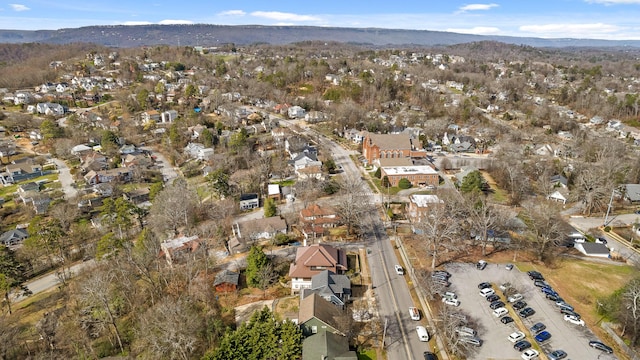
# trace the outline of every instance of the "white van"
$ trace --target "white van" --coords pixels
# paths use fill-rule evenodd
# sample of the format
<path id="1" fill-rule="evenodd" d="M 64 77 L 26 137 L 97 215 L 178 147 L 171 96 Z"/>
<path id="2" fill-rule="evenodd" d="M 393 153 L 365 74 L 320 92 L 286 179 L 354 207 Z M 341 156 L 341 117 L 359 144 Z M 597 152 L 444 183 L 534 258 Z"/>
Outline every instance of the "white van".
<path id="1" fill-rule="evenodd" d="M 416 330 L 420 341 L 424 342 L 428 342 L 430 338 L 428 333 L 425 327 L 421 326 L 416 326 Z"/>

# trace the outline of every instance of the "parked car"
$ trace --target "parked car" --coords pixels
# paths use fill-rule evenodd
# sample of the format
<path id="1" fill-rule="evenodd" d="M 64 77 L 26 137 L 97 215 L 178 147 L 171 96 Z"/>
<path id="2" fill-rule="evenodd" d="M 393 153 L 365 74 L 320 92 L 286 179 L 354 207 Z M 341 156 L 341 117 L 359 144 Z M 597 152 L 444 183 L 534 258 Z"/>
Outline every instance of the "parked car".
<path id="1" fill-rule="evenodd" d="M 476 268 L 479 270 L 484 270 L 486 268 L 487 264 L 487 262 L 483 260 L 479 260 L 477 264 L 476 263 Z"/>
<path id="2" fill-rule="evenodd" d="M 513 303 L 519 301 L 523 299 L 523 295 L 522 295 L 518 293 L 513 295 L 512 295 L 507 298 L 508 302 Z"/>
<path id="3" fill-rule="evenodd" d="M 455 329 L 456 334 L 459 336 L 473 337 L 477 336 L 477 331 L 469 327 L 464 326 L 460 326 Z"/>
<path id="4" fill-rule="evenodd" d="M 556 306 L 562 309 L 562 308 L 567 309 L 573 311 L 574 311 L 574 307 L 567 303 L 562 300 L 563 301 L 560 301 L 556 302 Z"/>
<path id="5" fill-rule="evenodd" d="M 476 337 L 463 337 L 459 339 L 460 342 L 467 343 L 472 345 L 478 347 L 482 346 L 483 340 L 480 339 Z"/>
<path id="6" fill-rule="evenodd" d="M 577 318 L 581 318 L 580 314 L 577 313 L 571 310 L 563 308 L 561 308 L 560 311 L 561 314 L 565 315 L 569 315 L 573 316 Z"/>
<path id="7" fill-rule="evenodd" d="M 514 322 L 513 318 L 512 318 L 509 316 L 505 316 L 500 319 L 501 323 L 506 324 L 508 324 Z"/>
<path id="8" fill-rule="evenodd" d="M 534 283 L 535 286 L 538 287 L 551 287 L 546 281 L 542 280 L 535 280 Z"/>
<path id="9" fill-rule="evenodd" d="M 409 312 L 411 319 L 415 321 L 419 321 L 421 317 L 419 309 L 415 307 L 409 307 Z"/>
<path id="10" fill-rule="evenodd" d="M 516 310 L 520 310 L 526 307 L 527 307 L 527 303 L 524 301 L 520 300 L 512 304 L 512 307 Z"/>
<path id="11" fill-rule="evenodd" d="M 527 360 L 535 359 L 538 358 L 539 353 L 537 350 L 533 349 L 526 349 L 521 355 L 522 359 Z"/>
<path id="12" fill-rule="evenodd" d="M 564 315 L 564 320 L 573 324 L 581 326 L 585 326 L 585 321 L 582 319 L 578 317 L 571 315 Z"/>
<path id="13" fill-rule="evenodd" d="M 404 271 L 403 267 L 399 265 L 395 265 L 394 268 L 395 268 L 395 272 L 399 275 L 404 275 Z"/>
<path id="14" fill-rule="evenodd" d="M 500 308 L 505 306 L 505 303 L 503 301 L 499 300 L 492 302 L 489 307 L 493 310 Z"/>
<path id="15" fill-rule="evenodd" d="M 540 343 L 546 341 L 551 338 L 551 334 L 547 331 L 542 331 L 535 336 L 535 340 Z"/>
<path id="16" fill-rule="evenodd" d="M 558 293 L 552 288 L 548 287 L 542 287 L 541 290 L 545 295 L 549 294 L 552 295 L 556 295 L 557 297 Z"/>
<path id="17" fill-rule="evenodd" d="M 490 288 L 492 287 L 492 284 L 488 282 L 483 282 L 478 285 L 478 289 L 483 290 L 481 289 Z"/>
<path id="18" fill-rule="evenodd" d="M 535 314 L 535 310 L 530 307 L 527 307 L 519 311 L 519 315 L 523 318 L 527 318 Z"/>
<path id="19" fill-rule="evenodd" d="M 499 307 L 499 308 L 494 309 L 493 313 L 494 315 L 495 316 L 499 318 L 503 316 L 508 314 L 508 310 L 507 309 L 503 307 Z"/>
<path id="20" fill-rule="evenodd" d="M 561 350 L 554 350 L 556 351 L 552 351 L 548 356 L 549 360 L 559 360 L 563 359 L 567 357 L 567 353 L 565 351 Z"/>
<path id="21" fill-rule="evenodd" d="M 535 324 L 530 328 L 532 334 L 536 335 L 540 332 L 546 329 L 546 325 L 540 322 L 539 322 Z"/>
<path id="22" fill-rule="evenodd" d="M 508 340 L 513 343 L 515 343 L 525 338 L 525 334 L 521 331 L 517 331 L 512 333 L 508 336 Z"/>
<path id="23" fill-rule="evenodd" d="M 544 280 L 544 278 L 542 274 L 536 271 L 528 271 L 527 274 L 530 278 L 532 280 Z"/>
<path id="24" fill-rule="evenodd" d="M 424 342 L 428 342 L 430 338 L 428 332 L 424 326 L 416 326 L 416 331 L 420 341 Z"/>
<path id="25" fill-rule="evenodd" d="M 494 294 L 490 295 L 489 294 L 486 298 L 487 301 L 491 303 L 492 302 L 499 300 L 501 298 L 498 295 Z"/>
<path id="26" fill-rule="evenodd" d="M 589 344 L 590 347 L 600 350 L 609 354 L 611 354 L 613 353 L 613 349 L 605 344 L 599 341 L 590 341 Z"/>
<path id="27" fill-rule="evenodd" d="M 516 343 L 515 343 L 513 347 L 518 351 L 522 351 L 521 352 L 531 347 L 531 343 L 525 340 L 522 340 Z"/>
<path id="28" fill-rule="evenodd" d="M 443 275 L 449 278 L 451 277 L 451 273 L 448 272 L 443 270 L 436 270 L 432 272 L 432 276 L 435 275 Z"/>
<path id="29" fill-rule="evenodd" d="M 495 294 L 495 291 L 491 288 L 482 288 L 484 289 L 480 290 L 479 294 L 484 297 Z"/>
<path id="30" fill-rule="evenodd" d="M 447 305 L 456 306 L 456 307 L 460 305 L 460 301 L 457 299 L 450 298 L 444 297 L 446 298 L 442 298 L 442 302 L 446 304 Z"/>
<path id="31" fill-rule="evenodd" d="M 457 295 L 453 292 L 448 291 L 444 293 L 443 296 L 444 297 L 453 299 L 457 299 Z"/>
<path id="32" fill-rule="evenodd" d="M 607 244 L 607 240 L 606 239 L 601 237 L 597 237 L 595 240 L 595 243 Z"/>
<path id="33" fill-rule="evenodd" d="M 428 351 L 423 353 L 424 359 L 425 360 L 438 360 L 437 356 L 433 353 Z"/>
<path id="34" fill-rule="evenodd" d="M 513 269 L 514 265 L 512 264 L 506 264 L 505 269 L 509 271 L 511 271 Z"/>
<path id="35" fill-rule="evenodd" d="M 555 302 L 560 301 L 565 301 L 560 297 L 557 295 L 559 294 L 545 294 L 545 297 L 550 300 Z"/>
<path id="36" fill-rule="evenodd" d="M 432 274 L 432 279 L 437 280 L 444 281 L 448 281 L 448 279 L 450 278 L 443 274 Z"/>
<path id="37" fill-rule="evenodd" d="M 444 287 L 448 287 L 452 284 L 446 280 L 442 279 L 434 278 L 432 281 L 434 285 L 438 285 Z"/>

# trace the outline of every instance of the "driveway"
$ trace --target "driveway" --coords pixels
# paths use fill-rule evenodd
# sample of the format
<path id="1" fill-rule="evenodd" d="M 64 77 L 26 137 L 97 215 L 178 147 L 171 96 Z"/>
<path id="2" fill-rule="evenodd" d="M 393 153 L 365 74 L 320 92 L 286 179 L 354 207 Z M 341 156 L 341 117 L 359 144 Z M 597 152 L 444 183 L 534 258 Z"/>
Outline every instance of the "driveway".
<path id="1" fill-rule="evenodd" d="M 142 150 L 151 152 L 152 159 L 153 157 L 157 163 L 158 162 L 161 164 L 160 169 L 161 173 L 163 176 L 163 181 L 166 183 L 178 177 L 178 172 L 162 153 L 159 152 L 150 147 L 145 146 L 139 148 Z"/>
<path id="2" fill-rule="evenodd" d="M 69 200 L 75 198 L 78 194 L 78 190 L 73 186 L 74 182 L 69 168 L 63 160 L 55 158 L 51 159 L 55 163 L 58 170 L 58 179 L 61 185 L 66 199 Z"/>

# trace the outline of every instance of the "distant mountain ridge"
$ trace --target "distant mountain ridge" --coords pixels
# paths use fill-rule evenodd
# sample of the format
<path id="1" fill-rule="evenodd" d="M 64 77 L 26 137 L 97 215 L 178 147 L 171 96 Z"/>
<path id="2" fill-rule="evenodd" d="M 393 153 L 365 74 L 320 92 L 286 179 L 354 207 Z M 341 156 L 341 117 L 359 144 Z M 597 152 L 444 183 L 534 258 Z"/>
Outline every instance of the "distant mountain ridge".
<path id="1" fill-rule="evenodd" d="M 640 47 L 640 40 L 609 40 L 587 39 L 548 39 L 529 37 L 487 36 L 423 30 L 384 29 L 380 28 L 354 28 L 295 26 L 227 25 L 193 24 L 195 25 L 178 25 L 94 26 L 53 30 L 28 31 L 24 30 L 0 30 L 0 43 L 30 43 L 34 42 L 58 44 L 85 42 L 114 47 L 131 47 L 161 45 L 212 46 L 231 43 L 238 45 L 262 43 L 278 45 L 307 41 L 324 41 L 350 43 L 379 47 L 400 46 L 426 46 L 451 45 L 489 40 L 518 45 L 526 45 L 536 47 Z"/>

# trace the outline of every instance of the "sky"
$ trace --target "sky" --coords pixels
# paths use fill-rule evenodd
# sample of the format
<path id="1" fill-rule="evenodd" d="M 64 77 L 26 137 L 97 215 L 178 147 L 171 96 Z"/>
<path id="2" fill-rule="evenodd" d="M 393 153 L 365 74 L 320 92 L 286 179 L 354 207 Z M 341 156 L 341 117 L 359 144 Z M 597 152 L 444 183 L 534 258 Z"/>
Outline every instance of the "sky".
<path id="1" fill-rule="evenodd" d="M 321 1 L 303 0 L 238 0 L 234 1 L 204 0 L 171 1 L 165 0 L 104 0 L 100 1 L 54 0 L 15 0 L 10 3 L 0 3 L 0 29 L 31 30 L 51 30 L 96 25 L 192 24 L 241 25 L 286 25 L 429 30 L 485 35 L 523 36 L 527 37 L 626 40 L 640 40 L 640 0 L 501 0 L 483 2 L 479 1 L 437 0 L 386 1 L 376 0 L 325 0 Z"/>

